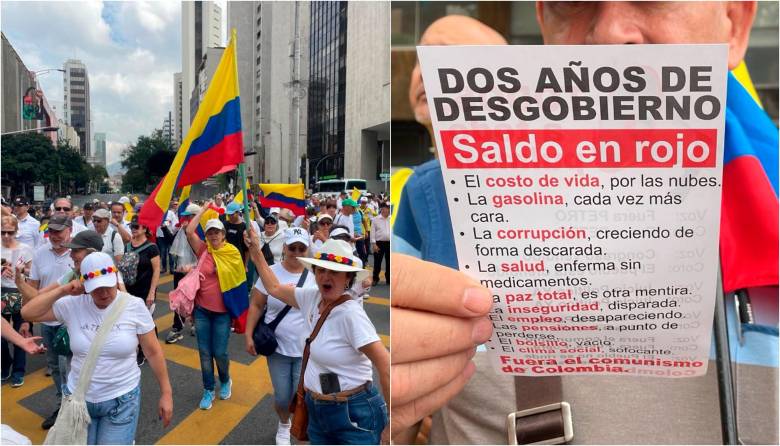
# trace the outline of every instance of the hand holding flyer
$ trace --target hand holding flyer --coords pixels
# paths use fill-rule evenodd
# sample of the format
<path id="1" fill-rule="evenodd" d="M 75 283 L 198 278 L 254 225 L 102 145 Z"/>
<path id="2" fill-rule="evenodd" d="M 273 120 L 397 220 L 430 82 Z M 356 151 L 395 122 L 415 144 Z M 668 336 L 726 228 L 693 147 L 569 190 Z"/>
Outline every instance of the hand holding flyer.
<path id="1" fill-rule="evenodd" d="M 534 46 L 417 47 L 451 212 L 460 269 L 470 274 L 493 291 L 493 338 L 486 344 L 497 370 L 509 374 L 536 376 L 579 374 L 639 375 L 669 377 L 699 376 L 706 373 L 718 264 L 718 245 L 724 129 L 727 46 L 723 45 L 638 45 L 626 46 L 556 46 L 556 51 Z"/>

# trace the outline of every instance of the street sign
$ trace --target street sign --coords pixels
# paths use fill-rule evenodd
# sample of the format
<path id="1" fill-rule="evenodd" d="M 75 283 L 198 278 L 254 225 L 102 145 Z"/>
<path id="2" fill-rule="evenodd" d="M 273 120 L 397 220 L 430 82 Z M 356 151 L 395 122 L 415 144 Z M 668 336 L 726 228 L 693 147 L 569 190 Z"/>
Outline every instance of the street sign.
<path id="1" fill-rule="evenodd" d="M 45 197 L 45 193 L 44 191 L 45 189 L 43 185 L 37 185 L 33 186 L 33 201 L 40 202 L 44 201 Z"/>

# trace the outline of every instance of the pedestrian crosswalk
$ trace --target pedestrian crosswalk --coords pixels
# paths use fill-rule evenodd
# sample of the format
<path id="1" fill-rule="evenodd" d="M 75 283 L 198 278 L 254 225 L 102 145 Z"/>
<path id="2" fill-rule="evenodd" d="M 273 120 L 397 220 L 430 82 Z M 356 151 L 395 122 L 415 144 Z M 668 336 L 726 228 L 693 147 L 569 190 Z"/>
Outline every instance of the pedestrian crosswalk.
<path id="1" fill-rule="evenodd" d="M 216 400 L 211 410 L 199 410 L 198 403 L 201 393 L 200 362 L 195 338 L 185 335 L 183 340 L 175 344 L 165 344 L 164 340 L 173 323 L 173 313 L 169 310 L 167 296 L 172 288 L 172 275 L 161 276 L 155 316 L 160 342 L 166 358 L 174 394 L 174 419 L 171 426 L 164 430 L 159 426 L 150 429 L 140 423 L 158 423 L 156 413 L 158 393 L 151 368 L 147 365 L 142 366 L 142 399 L 155 399 L 142 403 L 142 412 L 136 437 L 136 444 L 219 444 L 230 435 L 234 441 L 236 436 L 233 432 L 256 407 L 274 394 L 265 358 L 261 356 L 252 357 L 243 351 L 244 342 L 242 334 L 232 336 L 230 342 L 230 373 L 233 380 L 233 395 L 228 401 Z M 46 376 L 45 359 L 39 357 L 28 357 L 28 370 L 24 386 L 15 389 L 3 384 L 0 420 L 29 438 L 35 444 L 42 444 L 46 433 L 40 426 L 43 419 L 51 413 L 54 390 L 51 378 Z M 378 313 L 384 321 L 375 321 L 376 326 L 389 328 L 389 298 L 370 296 L 364 300 L 368 312 L 376 317 Z M 258 433 L 253 433 L 254 437 L 242 439 L 243 444 L 262 443 L 264 438 L 272 442 L 273 432 L 263 437 Z M 382 341 L 388 348 L 390 343 L 389 333 L 379 333 Z M 276 417 L 275 413 L 269 408 L 268 417 Z M 154 409 L 153 413 L 143 413 L 145 408 Z M 36 396 L 50 396 L 50 398 L 36 398 Z"/>

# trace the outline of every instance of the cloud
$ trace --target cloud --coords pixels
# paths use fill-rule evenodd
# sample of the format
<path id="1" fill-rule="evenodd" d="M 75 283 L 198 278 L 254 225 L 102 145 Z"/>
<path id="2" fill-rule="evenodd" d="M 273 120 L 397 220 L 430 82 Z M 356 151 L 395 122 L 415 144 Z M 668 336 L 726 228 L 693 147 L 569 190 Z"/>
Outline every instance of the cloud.
<path id="1" fill-rule="evenodd" d="M 119 161 L 121 150 L 142 135 L 148 134 L 160 127 L 172 108 L 173 90 L 173 73 L 181 70 L 181 6 L 179 2 L 39 2 L 3 1 L 0 5 L 1 26 L 5 34 L 28 68 L 34 71 L 49 68 L 61 68 L 65 61 L 72 58 L 81 60 L 87 67 L 90 80 L 92 131 L 107 133 L 107 162 Z M 63 74 L 55 71 L 38 77 L 49 103 L 54 106 L 59 118 L 63 118 Z"/>

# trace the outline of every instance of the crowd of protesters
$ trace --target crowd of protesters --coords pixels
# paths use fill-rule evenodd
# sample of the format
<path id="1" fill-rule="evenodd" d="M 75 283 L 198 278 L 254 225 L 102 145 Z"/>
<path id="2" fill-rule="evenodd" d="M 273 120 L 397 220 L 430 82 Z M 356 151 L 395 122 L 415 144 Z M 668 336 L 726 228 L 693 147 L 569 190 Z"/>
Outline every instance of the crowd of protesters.
<path id="1" fill-rule="evenodd" d="M 227 344 L 233 331 L 243 333 L 248 354 L 258 355 L 253 334 L 260 324 L 274 327 L 276 348 L 266 354 L 278 420 L 276 444 L 291 444 L 291 415 L 287 407 L 294 398 L 301 373 L 304 345 L 325 306 L 343 297 L 350 302 L 334 310 L 313 344 L 304 383 L 310 420 L 308 430 L 311 443 L 376 443 L 387 440 L 387 405 L 372 381 L 372 365 L 377 368 L 383 394 L 388 396 L 389 356 L 361 305 L 372 285 L 378 284 L 384 259 L 384 280 L 389 283 L 389 208 L 384 196 L 367 195 L 357 200 L 341 196 L 308 196 L 303 216 L 283 208 L 266 208 L 250 199 L 251 218 L 244 217 L 244 206 L 228 194 L 218 194 L 212 199 L 181 206 L 173 199 L 161 225 L 154 229 L 139 222 L 138 213 L 143 205 L 136 198 L 123 197 L 115 202 L 88 201 L 77 207 L 69 197 L 56 198 L 48 207 L 32 206 L 24 196 L 2 204 L 2 302 L 3 306 L 2 377 L 12 387 L 23 386 L 27 353 L 46 354 L 47 372 L 53 382 L 58 404 L 42 424 L 43 430 L 59 424 L 60 406 L 82 390 L 90 421 L 87 444 L 133 443 L 140 410 L 140 369 L 148 361 L 160 386 L 159 415 L 166 427 L 171 420 L 173 396 L 153 316 L 161 275 L 172 274 L 174 290 L 169 296 L 190 296 L 189 312 L 177 306 L 172 326 L 164 341 L 173 345 L 184 338 L 187 325 L 197 342 L 203 387 L 200 409 L 211 410 L 217 398 L 227 400 L 232 393 Z M 241 274 L 250 305 L 245 327 L 239 329 L 226 306 L 224 280 L 232 264 Z M 100 324 L 121 301 L 122 310 L 105 345 L 96 340 Z M 91 371 L 88 359 L 93 341 L 102 347 Z M 371 254 L 374 258 L 373 277 L 366 267 Z M 80 388 L 78 379 L 89 375 L 89 383 Z M 344 419 L 337 422 L 331 417 L 344 411 Z M 127 423 L 116 423 L 118 412 Z"/>

